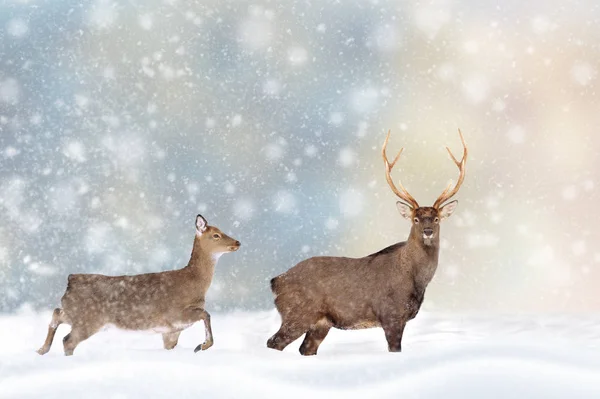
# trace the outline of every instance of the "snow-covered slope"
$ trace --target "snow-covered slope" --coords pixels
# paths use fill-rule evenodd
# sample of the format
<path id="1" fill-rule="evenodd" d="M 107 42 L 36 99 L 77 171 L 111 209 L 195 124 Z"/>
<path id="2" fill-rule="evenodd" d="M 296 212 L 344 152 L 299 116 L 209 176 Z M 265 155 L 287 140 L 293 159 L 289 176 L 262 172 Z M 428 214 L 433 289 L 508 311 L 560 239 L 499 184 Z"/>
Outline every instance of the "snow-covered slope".
<path id="1" fill-rule="evenodd" d="M 152 397 L 201 398 L 339 397 L 464 398 L 600 398 L 600 317 L 439 315 L 421 314 L 408 325 L 401 354 L 388 354 L 382 330 L 344 331 L 333 330 L 322 345 L 318 356 L 305 358 L 298 354 L 299 340 L 282 353 L 265 348 L 266 339 L 278 328 L 279 318 L 276 312 L 213 314 L 215 346 L 206 352 L 194 354 L 193 349 L 203 338 L 203 325 L 197 325 L 182 334 L 179 345 L 174 351 L 164 351 L 160 335 L 112 330 L 101 332 L 79 346 L 73 357 L 63 357 L 61 339 L 68 331 L 68 326 L 60 326 L 51 352 L 42 357 L 34 353 L 45 337 L 49 314 L 30 314 L 0 316 L 0 398 L 148 398 Z"/>

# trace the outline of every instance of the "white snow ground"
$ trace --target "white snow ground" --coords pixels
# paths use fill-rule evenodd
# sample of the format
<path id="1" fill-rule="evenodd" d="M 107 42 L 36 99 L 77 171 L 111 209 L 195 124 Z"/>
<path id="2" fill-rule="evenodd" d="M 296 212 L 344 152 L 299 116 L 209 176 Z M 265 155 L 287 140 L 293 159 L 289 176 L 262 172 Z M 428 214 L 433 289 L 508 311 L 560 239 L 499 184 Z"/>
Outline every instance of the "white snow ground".
<path id="1" fill-rule="evenodd" d="M 600 398 L 600 316 L 501 316 L 421 314 L 408 325 L 403 342 L 403 353 L 388 354 L 382 330 L 342 331 L 332 330 L 316 357 L 301 357 L 297 351 L 300 339 L 282 353 L 265 348 L 266 339 L 278 328 L 279 318 L 275 311 L 255 313 L 213 314 L 214 346 L 206 352 L 194 354 L 192 349 L 204 339 L 201 322 L 183 333 L 178 346 L 174 351 L 163 350 L 160 335 L 112 330 L 101 332 L 79 346 L 73 357 L 63 357 L 61 338 L 68 332 L 69 326 L 60 326 L 51 352 L 41 357 L 34 352 L 43 342 L 51 313 L 0 316 L 0 398 L 149 398 L 162 397 L 185 398 L 289 398 L 302 397 L 387 398 Z"/>

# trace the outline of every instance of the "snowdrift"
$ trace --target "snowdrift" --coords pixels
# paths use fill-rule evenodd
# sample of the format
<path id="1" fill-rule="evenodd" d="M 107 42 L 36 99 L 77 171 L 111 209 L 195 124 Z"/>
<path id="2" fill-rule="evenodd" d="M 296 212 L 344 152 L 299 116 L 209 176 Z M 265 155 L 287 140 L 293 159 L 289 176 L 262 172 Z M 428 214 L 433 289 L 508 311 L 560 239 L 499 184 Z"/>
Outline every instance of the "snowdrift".
<path id="1" fill-rule="evenodd" d="M 34 352 L 43 342 L 50 313 L 0 316 L 0 398 L 147 398 L 151 397 L 204 398 L 333 398 L 397 397 L 408 398 L 600 398 L 600 318 L 579 316 L 497 316 L 421 314 L 408 325 L 403 343 L 403 353 L 388 354 L 382 330 L 344 331 L 332 330 L 316 357 L 301 357 L 297 351 L 300 339 L 281 353 L 265 348 L 266 339 L 279 327 L 279 316 L 272 312 L 212 314 L 215 347 L 194 355 L 193 348 L 204 339 L 202 323 L 184 332 L 176 349 L 170 352 L 163 349 L 160 335 L 144 332 L 104 331 L 81 344 L 73 357 L 63 357 L 61 339 L 68 332 L 69 326 L 60 326 L 51 352 L 41 357 Z"/>

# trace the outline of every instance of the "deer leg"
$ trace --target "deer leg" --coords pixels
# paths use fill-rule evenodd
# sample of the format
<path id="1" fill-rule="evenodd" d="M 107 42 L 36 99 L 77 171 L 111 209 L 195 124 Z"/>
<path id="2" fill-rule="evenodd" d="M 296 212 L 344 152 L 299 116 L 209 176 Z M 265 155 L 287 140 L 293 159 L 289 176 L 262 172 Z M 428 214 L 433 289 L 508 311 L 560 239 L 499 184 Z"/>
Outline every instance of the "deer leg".
<path id="1" fill-rule="evenodd" d="M 196 347 L 194 351 L 195 353 L 201 350 L 203 351 L 206 350 L 212 346 L 214 342 L 213 337 L 210 318 L 210 314 L 204 310 L 202 310 L 201 317 L 204 323 L 205 327 L 205 341 L 201 344 Z"/>
<path id="2" fill-rule="evenodd" d="M 305 356 L 316 355 L 319 346 L 324 339 L 327 335 L 331 327 L 331 323 L 325 319 L 321 319 L 320 321 L 308 330 L 304 339 L 299 349 L 300 353 Z"/>
<path id="3" fill-rule="evenodd" d="M 383 322 L 382 324 L 388 344 L 388 350 L 391 352 L 401 352 L 401 344 L 403 333 L 406 323 L 406 321 L 397 319 Z"/>
<path id="4" fill-rule="evenodd" d="M 71 356 L 76 348 L 79 344 L 93 335 L 98 331 L 98 328 L 94 329 L 83 325 L 73 324 L 70 333 L 66 335 L 63 339 L 64 352 L 66 356 Z"/>
<path id="5" fill-rule="evenodd" d="M 267 347 L 273 349 L 281 351 L 291 343 L 297 339 L 306 332 L 310 329 L 311 323 L 306 323 L 290 322 L 283 320 L 280 328 L 267 342 Z"/>
<path id="6" fill-rule="evenodd" d="M 205 350 L 211 347 L 214 343 L 210 319 L 210 315 L 207 311 L 202 308 L 196 307 L 191 307 L 184 310 L 183 315 L 182 322 L 191 324 L 201 320 L 204 322 L 205 328 L 205 341 L 199 345 L 195 348 L 194 352 L 197 352 L 201 350 Z"/>
<path id="7" fill-rule="evenodd" d="M 42 347 L 36 351 L 38 354 L 43 355 L 47 353 L 50 349 L 58 326 L 64 322 L 63 313 L 62 309 L 56 308 L 53 312 L 51 321 L 48 327 L 48 331 L 46 339 Z"/>
<path id="8" fill-rule="evenodd" d="M 168 333 L 163 333 L 162 335 L 164 347 L 165 349 L 169 350 L 173 349 L 177 345 L 178 341 L 181 331 L 176 331 L 178 332 Z"/>

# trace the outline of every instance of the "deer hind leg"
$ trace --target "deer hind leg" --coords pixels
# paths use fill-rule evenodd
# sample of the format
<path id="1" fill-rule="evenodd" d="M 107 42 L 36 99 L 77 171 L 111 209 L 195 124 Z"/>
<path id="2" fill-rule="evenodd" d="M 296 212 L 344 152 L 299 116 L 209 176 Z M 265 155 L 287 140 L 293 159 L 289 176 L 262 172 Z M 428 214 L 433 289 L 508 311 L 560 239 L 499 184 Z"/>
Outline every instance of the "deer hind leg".
<path id="1" fill-rule="evenodd" d="M 281 351 L 291 343 L 308 331 L 315 322 L 316 318 L 312 320 L 306 317 L 299 318 L 293 318 L 287 317 L 282 319 L 282 324 L 280 328 L 267 342 L 267 347 Z"/>
<path id="2" fill-rule="evenodd" d="M 316 355 L 320 345 L 327 335 L 332 326 L 330 322 L 325 318 L 324 317 L 308 330 L 304 339 L 299 349 L 300 353 L 305 356 Z"/>
<path id="3" fill-rule="evenodd" d="M 53 312 L 51 321 L 48 327 L 48 331 L 46 339 L 44 343 L 41 348 L 37 350 L 37 354 L 43 355 L 47 353 L 50 349 L 58 326 L 66 321 L 64 317 L 64 311 L 60 308 L 56 308 Z"/>
<path id="4" fill-rule="evenodd" d="M 308 331 L 311 327 L 317 323 L 321 316 L 312 311 L 312 303 L 305 300 L 305 296 L 294 293 L 289 294 L 281 293 L 275 297 L 275 305 L 281 317 L 281 325 L 279 329 L 267 342 L 267 347 L 281 351 L 291 343 Z"/>
<path id="5" fill-rule="evenodd" d="M 174 349 L 178 342 L 178 341 L 181 331 L 176 331 L 178 332 L 168 333 L 163 333 L 162 336 L 163 340 L 164 348 L 168 350 Z"/>
<path id="6" fill-rule="evenodd" d="M 101 326 L 97 328 L 93 328 L 79 324 L 73 324 L 71 330 L 69 334 L 63 338 L 63 344 L 65 356 L 69 356 L 73 355 L 75 348 L 82 342 L 89 338 L 93 335 L 99 330 Z"/>

